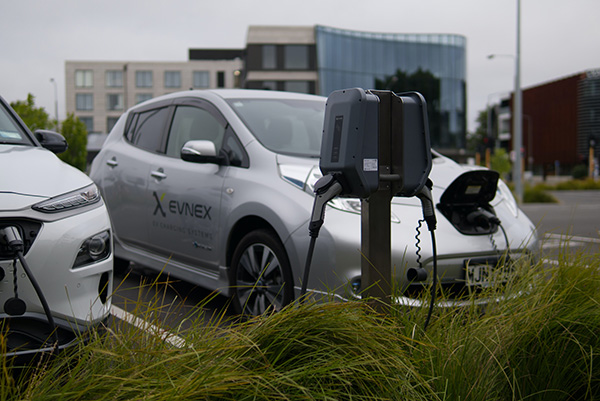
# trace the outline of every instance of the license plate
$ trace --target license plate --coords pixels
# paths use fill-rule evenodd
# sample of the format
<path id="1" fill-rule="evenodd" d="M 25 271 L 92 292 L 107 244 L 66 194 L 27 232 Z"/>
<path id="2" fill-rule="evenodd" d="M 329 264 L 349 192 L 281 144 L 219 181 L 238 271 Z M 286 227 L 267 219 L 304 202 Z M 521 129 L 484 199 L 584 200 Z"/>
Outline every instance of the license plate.
<path id="1" fill-rule="evenodd" d="M 490 286 L 490 278 L 492 274 L 492 266 L 486 265 L 475 265 L 467 264 L 466 273 L 466 286 Z"/>
<path id="2" fill-rule="evenodd" d="M 483 260 L 465 260 L 465 286 L 477 286 L 484 287 L 492 285 L 494 282 L 499 283 L 506 282 L 508 273 L 504 267 L 504 266 L 498 264 L 498 259 L 487 259 Z"/>

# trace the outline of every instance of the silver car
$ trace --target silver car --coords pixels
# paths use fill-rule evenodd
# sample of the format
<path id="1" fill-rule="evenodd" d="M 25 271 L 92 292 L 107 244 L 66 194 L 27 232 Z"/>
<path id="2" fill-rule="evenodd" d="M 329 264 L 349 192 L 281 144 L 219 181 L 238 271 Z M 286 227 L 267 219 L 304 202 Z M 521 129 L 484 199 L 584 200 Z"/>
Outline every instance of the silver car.
<path id="1" fill-rule="evenodd" d="M 230 296 L 239 312 L 258 314 L 270 308 L 278 309 L 295 299 L 299 293 L 309 241 L 308 224 L 313 204 L 313 184 L 320 178 L 319 159 L 326 98 L 318 96 L 270 91 L 236 90 L 208 90 L 172 93 L 132 107 L 118 121 L 92 165 L 91 177 L 99 187 L 108 206 L 114 228 L 116 266 L 124 266 L 131 261 Z M 453 182 L 471 170 L 434 152 L 432 174 L 434 200 L 438 207 L 438 273 L 441 285 L 457 290 L 485 286 L 489 271 L 509 247 L 511 258 L 534 251 L 539 247 L 534 226 L 518 207 L 506 185 L 500 181 L 483 199 L 482 205 L 502 222 L 501 226 L 470 223 L 462 216 L 460 200 L 455 206 L 455 194 L 446 192 Z M 338 198 L 328 204 L 325 223 L 316 244 L 308 286 L 309 291 L 346 299 L 361 296 L 360 200 Z M 431 279 L 432 254 L 431 243 L 419 221 L 422 217 L 420 202 L 415 198 L 394 198 L 392 208 L 393 269 L 398 283 L 398 302 L 410 304 Z M 424 282 L 408 281 L 407 272 L 419 268 L 430 273 Z"/>

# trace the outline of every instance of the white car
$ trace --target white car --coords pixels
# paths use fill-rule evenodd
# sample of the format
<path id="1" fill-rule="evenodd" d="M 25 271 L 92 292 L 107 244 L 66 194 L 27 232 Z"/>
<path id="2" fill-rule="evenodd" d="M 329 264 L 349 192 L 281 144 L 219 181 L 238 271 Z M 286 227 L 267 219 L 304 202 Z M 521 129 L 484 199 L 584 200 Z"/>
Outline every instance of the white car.
<path id="1" fill-rule="evenodd" d="M 66 150 L 68 144 L 60 134 L 39 130 L 32 134 L 4 99 L 0 98 L 0 327 L 3 346 L 7 354 L 26 357 L 38 352 L 65 348 L 78 340 L 76 333 L 83 333 L 109 316 L 113 261 L 111 223 L 104 203 L 96 186 L 85 174 L 61 161 L 55 154 Z"/>
<path id="2" fill-rule="evenodd" d="M 302 290 L 303 274 L 310 241 L 308 228 L 314 200 L 313 185 L 321 176 L 319 162 L 326 98 L 286 92 L 242 90 L 206 90 L 173 93 L 136 105 L 121 116 L 92 165 L 90 176 L 100 188 L 114 223 L 116 267 L 132 261 L 144 266 L 232 296 L 238 310 L 251 314 L 261 313 L 269 308 L 277 309 L 297 298 Z M 433 200 L 438 210 L 437 244 L 440 285 L 459 293 L 466 287 L 475 290 L 485 285 L 485 275 L 508 251 L 513 258 L 537 250 L 538 242 L 534 225 L 519 209 L 511 193 L 493 171 L 472 171 L 435 152 L 430 177 L 433 182 Z M 339 198 L 330 202 L 315 250 L 307 288 L 312 293 L 331 293 L 344 299 L 361 296 L 361 223 L 360 200 Z M 432 248 L 426 226 L 416 233 L 422 214 L 420 202 L 415 198 L 393 198 L 392 203 L 392 261 L 399 303 L 411 304 L 432 279 Z"/>

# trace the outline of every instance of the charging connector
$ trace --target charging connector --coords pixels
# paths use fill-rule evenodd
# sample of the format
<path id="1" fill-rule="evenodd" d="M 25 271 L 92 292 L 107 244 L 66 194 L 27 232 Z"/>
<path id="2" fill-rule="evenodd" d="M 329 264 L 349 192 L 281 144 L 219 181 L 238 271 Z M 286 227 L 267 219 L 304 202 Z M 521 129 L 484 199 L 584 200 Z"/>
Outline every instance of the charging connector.
<path id="1" fill-rule="evenodd" d="M 1 235 L 0 236 L 7 247 L 14 252 L 22 252 L 24 248 L 24 244 L 21 238 L 19 231 L 16 227 L 12 226 L 8 226 L 0 230 Z"/>
<path id="2" fill-rule="evenodd" d="M 48 322 L 49 328 L 55 341 L 54 348 L 58 349 L 59 340 L 57 331 L 58 329 L 53 318 L 48 304 L 42 290 L 28 266 L 23 254 L 24 244 L 19 229 L 14 226 L 8 226 L 0 229 L 0 238 L 14 255 L 15 258 L 13 266 L 15 279 L 15 297 L 7 300 L 4 307 L 5 311 L 12 315 L 20 315 L 24 314 L 26 310 L 26 306 L 25 302 L 18 298 L 16 280 L 17 259 L 18 259 L 26 273 L 41 303 Z"/>
<path id="3" fill-rule="evenodd" d="M 316 182 L 314 187 L 315 197 L 311 219 L 309 226 L 309 233 L 311 237 L 318 237 L 320 229 L 324 222 L 325 207 L 327 203 L 342 192 L 342 186 L 333 174 L 329 174 L 322 177 Z"/>
<path id="4" fill-rule="evenodd" d="M 334 198 L 342 192 L 343 187 L 334 174 L 327 174 L 319 179 L 315 184 L 314 188 L 315 196 L 311 218 L 309 225 L 310 242 L 304 272 L 300 296 L 301 303 L 306 293 L 312 258 L 317 237 L 324 222 L 324 218 L 325 208 L 328 202 Z"/>
<path id="5" fill-rule="evenodd" d="M 437 223 L 433 201 L 433 197 L 431 192 L 433 187 L 433 182 L 429 179 L 427 179 L 426 183 L 416 195 L 420 199 L 422 206 L 423 215 L 428 227 L 429 231 L 433 231 L 436 229 Z"/>

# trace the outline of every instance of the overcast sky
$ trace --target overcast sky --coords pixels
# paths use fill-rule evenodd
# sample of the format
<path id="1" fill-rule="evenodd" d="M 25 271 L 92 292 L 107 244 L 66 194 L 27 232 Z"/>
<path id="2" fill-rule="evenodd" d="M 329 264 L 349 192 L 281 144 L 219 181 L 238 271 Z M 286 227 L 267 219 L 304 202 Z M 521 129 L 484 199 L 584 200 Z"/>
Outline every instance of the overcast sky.
<path id="1" fill-rule="evenodd" d="M 0 42 L 0 95 L 9 101 L 22 100 L 31 92 L 36 98 L 36 103 L 54 117 L 54 88 L 49 79 L 54 78 L 58 84 L 59 117 L 65 117 L 65 60 L 79 60 L 187 61 L 189 48 L 244 48 L 248 25 L 320 25 L 371 32 L 410 33 L 448 33 L 464 35 L 467 39 L 467 88 L 468 130 L 474 130 L 477 113 L 485 108 L 488 100 L 495 101 L 500 94 L 513 91 L 515 64 L 511 57 L 487 59 L 488 54 L 514 55 L 516 51 L 516 0 L 227 0 L 17 0 L 0 0 L 0 26 L 3 32 Z M 600 68 L 600 0 L 521 0 L 521 82 L 525 88 L 591 69 Z"/>

